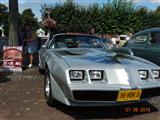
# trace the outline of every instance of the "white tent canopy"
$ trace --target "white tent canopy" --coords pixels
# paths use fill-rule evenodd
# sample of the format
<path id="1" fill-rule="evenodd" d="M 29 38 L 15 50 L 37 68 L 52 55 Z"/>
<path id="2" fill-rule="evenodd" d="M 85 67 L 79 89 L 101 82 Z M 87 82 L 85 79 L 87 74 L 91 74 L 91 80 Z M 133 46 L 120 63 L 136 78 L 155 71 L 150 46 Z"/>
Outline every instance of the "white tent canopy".
<path id="1" fill-rule="evenodd" d="M 44 37 L 44 38 L 49 36 L 47 35 L 45 35 L 45 31 L 41 28 L 40 27 L 37 31 L 38 38 L 39 37 Z"/>

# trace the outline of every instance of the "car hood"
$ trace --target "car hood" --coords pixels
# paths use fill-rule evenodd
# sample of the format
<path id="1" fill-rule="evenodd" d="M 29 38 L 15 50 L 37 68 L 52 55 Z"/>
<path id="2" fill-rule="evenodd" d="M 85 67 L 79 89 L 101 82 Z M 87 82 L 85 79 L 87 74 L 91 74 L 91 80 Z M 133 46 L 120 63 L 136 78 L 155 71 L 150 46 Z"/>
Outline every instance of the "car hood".
<path id="1" fill-rule="evenodd" d="M 111 52 L 103 51 L 100 49 L 90 49 L 92 48 L 86 49 L 88 48 L 84 49 L 80 48 L 82 49 L 65 49 L 54 51 L 54 54 L 58 57 L 62 59 L 71 67 L 96 67 L 94 68 L 101 67 L 105 67 L 104 64 L 106 65 L 119 64 L 127 66 L 134 66 L 132 67 L 141 66 L 151 66 L 155 65 L 153 64 L 152 63 L 140 58 L 128 55 L 122 54 L 118 54 L 114 52 Z"/>

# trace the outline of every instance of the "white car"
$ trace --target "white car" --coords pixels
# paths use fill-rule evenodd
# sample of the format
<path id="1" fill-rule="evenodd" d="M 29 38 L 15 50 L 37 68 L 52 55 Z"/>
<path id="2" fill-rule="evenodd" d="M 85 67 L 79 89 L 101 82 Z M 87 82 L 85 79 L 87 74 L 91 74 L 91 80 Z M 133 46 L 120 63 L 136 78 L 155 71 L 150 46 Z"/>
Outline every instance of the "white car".
<path id="1" fill-rule="evenodd" d="M 47 103 L 51 105 L 55 103 L 55 99 L 66 105 L 71 106 L 94 106 L 113 105 L 124 104 L 134 102 L 138 102 L 153 97 L 160 95 L 160 67 L 146 60 L 137 57 L 124 54 L 120 54 L 113 52 L 107 51 L 106 46 L 103 42 L 101 38 L 94 36 L 78 34 L 57 34 L 43 46 L 39 53 L 40 64 L 39 62 L 40 68 L 45 70 L 44 91 L 46 97 Z"/>

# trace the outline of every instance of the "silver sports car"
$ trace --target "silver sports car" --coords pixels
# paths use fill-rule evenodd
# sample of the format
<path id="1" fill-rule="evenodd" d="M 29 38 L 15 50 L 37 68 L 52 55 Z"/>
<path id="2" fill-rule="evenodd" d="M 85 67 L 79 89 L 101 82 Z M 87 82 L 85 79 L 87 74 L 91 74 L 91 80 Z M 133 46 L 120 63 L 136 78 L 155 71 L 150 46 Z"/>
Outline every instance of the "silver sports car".
<path id="1" fill-rule="evenodd" d="M 48 104 L 53 105 L 57 101 L 69 106 L 93 106 L 112 105 L 123 104 L 145 100 L 149 98 L 159 96 L 160 94 L 160 67 L 152 63 L 141 58 L 125 54 L 120 54 L 113 52 L 109 52 L 102 39 L 98 37 L 88 35 L 74 34 L 56 34 L 53 38 L 49 40 L 44 44 L 39 52 L 39 67 L 41 70 L 45 70 L 44 91 Z"/>

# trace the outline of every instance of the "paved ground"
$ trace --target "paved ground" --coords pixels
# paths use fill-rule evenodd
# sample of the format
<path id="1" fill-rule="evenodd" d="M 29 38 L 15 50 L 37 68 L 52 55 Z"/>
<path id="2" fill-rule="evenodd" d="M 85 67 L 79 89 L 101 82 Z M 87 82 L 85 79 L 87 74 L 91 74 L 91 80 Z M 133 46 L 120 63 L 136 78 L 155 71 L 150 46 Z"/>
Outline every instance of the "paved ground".
<path id="1" fill-rule="evenodd" d="M 0 120 L 63 120 L 86 119 L 90 120 L 91 119 L 98 120 L 113 119 L 136 120 L 160 120 L 160 98 L 153 99 L 148 102 L 145 102 L 137 104 L 132 104 L 123 106 L 111 107 L 68 107 L 61 104 L 59 104 L 55 107 L 50 107 L 46 104 L 45 99 L 43 93 L 43 81 L 44 77 L 38 73 L 38 72 L 37 68 L 33 68 L 20 73 L 0 73 Z"/>

